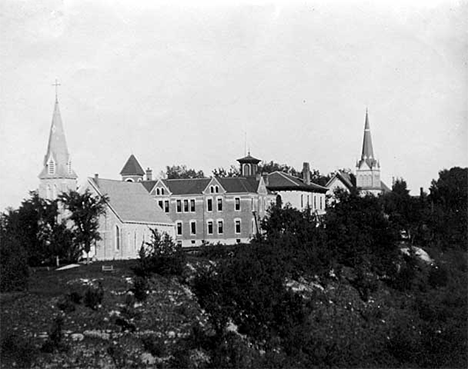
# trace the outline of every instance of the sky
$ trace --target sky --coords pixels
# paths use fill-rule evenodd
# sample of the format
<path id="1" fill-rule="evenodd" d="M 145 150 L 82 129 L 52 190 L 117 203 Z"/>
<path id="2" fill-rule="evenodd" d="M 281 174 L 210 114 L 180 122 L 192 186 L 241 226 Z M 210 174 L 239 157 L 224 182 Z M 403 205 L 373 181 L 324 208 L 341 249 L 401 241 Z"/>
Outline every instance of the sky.
<path id="1" fill-rule="evenodd" d="M 170 165 L 183 164 L 211 175 L 214 168 L 231 166 L 250 149 L 252 155 L 262 160 L 279 162 L 301 169 L 303 161 L 325 174 L 340 168 L 355 169 L 356 160 L 360 157 L 366 108 L 368 108 L 375 155 L 380 161 L 382 178 L 390 187 L 393 177 L 405 179 L 413 194 L 418 194 L 420 186 L 427 189 L 440 170 L 468 164 L 468 1 L 440 0 L 416 1 L 237 1 L 2 0 L 0 7 L 0 209 L 15 207 L 37 187 L 47 145 L 55 98 L 54 80 L 59 80 L 58 98 L 73 167 L 81 181 L 97 172 L 101 178 L 120 179 L 119 172 L 132 152 L 144 168 L 150 167 L 156 175 Z"/>

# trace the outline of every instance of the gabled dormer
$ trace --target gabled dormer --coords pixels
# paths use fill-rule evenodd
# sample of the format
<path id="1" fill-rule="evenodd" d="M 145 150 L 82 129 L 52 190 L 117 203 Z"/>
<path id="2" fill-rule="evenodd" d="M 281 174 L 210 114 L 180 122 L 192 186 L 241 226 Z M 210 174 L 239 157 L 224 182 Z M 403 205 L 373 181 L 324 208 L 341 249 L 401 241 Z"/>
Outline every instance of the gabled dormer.
<path id="1" fill-rule="evenodd" d="M 260 177 L 258 186 L 257 190 L 258 194 L 263 195 L 267 195 L 268 193 L 268 191 L 266 187 L 266 184 L 263 177 Z"/>
<path id="2" fill-rule="evenodd" d="M 202 192 L 206 195 L 214 195 L 212 196 L 218 195 L 222 195 L 226 193 L 226 191 L 220 183 L 217 178 L 211 178 L 211 179 L 206 187 Z"/>
<path id="3" fill-rule="evenodd" d="M 172 193 L 169 188 L 164 182 L 164 181 L 160 179 L 160 180 L 157 181 L 153 188 L 150 192 L 151 195 L 156 196 L 168 196 L 172 195 Z"/>

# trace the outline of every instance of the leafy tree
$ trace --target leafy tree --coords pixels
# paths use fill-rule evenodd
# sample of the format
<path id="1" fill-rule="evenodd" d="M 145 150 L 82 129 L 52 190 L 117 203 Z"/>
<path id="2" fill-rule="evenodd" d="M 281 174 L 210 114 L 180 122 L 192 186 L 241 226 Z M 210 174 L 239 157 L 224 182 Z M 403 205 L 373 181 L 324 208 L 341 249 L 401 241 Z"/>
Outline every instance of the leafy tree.
<path id="1" fill-rule="evenodd" d="M 232 165 L 231 166 L 228 171 L 226 169 L 221 167 L 213 170 L 212 173 L 214 177 L 236 177 L 240 175 L 240 172 L 238 168 Z"/>
<path id="2" fill-rule="evenodd" d="M 66 221 L 60 214 L 59 204 L 57 200 L 52 201 L 40 198 L 36 192 L 31 192 L 31 197 L 23 201 L 19 209 L 15 210 L 11 209 L 3 215 L 5 232 L 13 236 L 20 242 L 27 253 L 28 264 L 32 266 L 49 262 L 55 257 L 68 260 L 76 260 L 76 249 L 73 247 L 71 233 L 66 225 Z"/>
<path id="3" fill-rule="evenodd" d="M 167 179 L 179 179 L 200 178 L 204 178 L 204 174 L 202 170 L 197 171 L 194 169 L 189 169 L 184 165 L 175 165 L 171 166 L 167 166 L 166 169 L 166 173 Z"/>
<path id="4" fill-rule="evenodd" d="M 70 190 L 69 192 L 59 195 L 59 200 L 63 203 L 65 208 L 70 212 L 69 218 L 73 223 L 72 229 L 74 242 L 79 245 L 81 250 L 87 253 L 87 262 L 89 262 L 89 254 L 92 244 L 101 239 L 98 229 L 99 229 L 99 217 L 105 213 L 106 209 L 106 205 L 109 200 L 107 196 L 96 197 L 87 189 L 83 194 L 76 191 Z"/>
<path id="5" fill-rule="evenodd" d="M 300 171 L 298 171 L 294 168 L 286 164 L 280 164 L 276 162 L 272 161 L 268 162 L 263 161 L 258 165 L 260 173 L 272 173 L 276 171 L 284 172 L 294 176 L 300 176 Z"/>
<path id="6" fill-rule="evenodd" d="M 438 242 L 446 247 L 460 247 L 465 249 L 468 242 L 468 212 L 467 208 L 468 204 L 468 168 L 455 167 L 448 170 L 443 170 L 439 172 L 439 179 L 433 180 L 430 189 L 429 201 L 432 202 L 430 226 Z"/>
<path id="7" fill-rule="evenodd" d="M 329 246 L 333 251 L 338 261 L 343 264 L 354 268 L 359 267 L 370 272 L 375 272 L 380 275 L 392 275 L 395 271 L 395 262 L 398 257 L 398 247 L 396 243 L 397 230 L 387 218 L 382 209 L 379 199 L 371 195 L 361 196 L 356 192 L 348 193 L 344 191 L 337 191 L 335 200 L 327 210 L 325 217 L 325 223 Z"/>

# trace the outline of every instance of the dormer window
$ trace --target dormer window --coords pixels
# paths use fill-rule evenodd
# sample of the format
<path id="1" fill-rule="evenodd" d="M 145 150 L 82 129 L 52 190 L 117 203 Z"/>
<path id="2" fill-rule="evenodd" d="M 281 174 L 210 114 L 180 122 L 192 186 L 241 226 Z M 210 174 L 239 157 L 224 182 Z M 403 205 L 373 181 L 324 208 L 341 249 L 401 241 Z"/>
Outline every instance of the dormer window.
<path id="1" fill-rule="evenodd" d="M 161 195 L 164 195 L 165 191 L 164 192 L 164 188 L 161 188 Z"/>
<path id="2" fill-rule="evenodd" d="M 214 186 L 210 186 L 210 193 L 214 193 Z"/>
<path id="3" fill-rule="evenodd" d="M 215 192 L 218 193 L 219 193 L 219 187 L 217 186 L 215 186 Z"/>
<path id="4" fill-rule="evenodd" d="M 156 194 L 159 195 L 160 195 L 160 190 L 158 187 L 156 190 Z"/>

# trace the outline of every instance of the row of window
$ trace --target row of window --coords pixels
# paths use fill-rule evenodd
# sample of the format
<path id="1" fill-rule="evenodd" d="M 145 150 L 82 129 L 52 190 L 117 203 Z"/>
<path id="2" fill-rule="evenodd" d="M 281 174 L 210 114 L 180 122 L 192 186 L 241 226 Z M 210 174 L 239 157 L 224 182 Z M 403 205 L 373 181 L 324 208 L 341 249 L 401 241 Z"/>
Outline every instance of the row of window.
<path id="1" fill-rule="evenodd" d="M 313 196 L 313 209 L 317 209 L 323 210 L 323 197 L 321 196 L 319 196 L 319 207 L 317 208 L 317 196 Z M 305 207 L 304 200 L 304 195 L 301 195 L 301 208 L 303 208 Z M 310 197 L 308 196 L 307 195 L 305 201 L 306 199 L 307 206 L 310 206 Z"/>
<path id="2" fill-rule="evenodd" d="M 176 213 L 188 212 L 192 212 L 192 213 L 196 211 L 195 203 L 195 199 L 187 199 L 181 200 L 177 199 L 176 202 Z M 169 200 L 159 200 L 158 203 L 159 207 L 167 213 L 169 212 Z M 223 211 L 223 198 L 216 198 L 216 207 L 217 211 Z M 241 211 L 241 203 L 240 198 L 236 197 L 235 199 L 235 203 L 234 207 L 236 211 Z M 207 202 L 207 211 L 213 211 L 213 199 L 208 197 Z"/>
<path id="3" fill-rule="evenodd" d="M 214 220 L 209 220 L 206 222 L 207 228 L 207 235 L 214 235 L 214 228 L 216 223 L 216 225 L 217 234 L 220 235 L 224 234 L 224 220 L 217 220 L 215 224 Z M 176 234 L 179 236 L 183 235 L 183 221 L 176 221 Z M 197 235 L 197 223 L 194 219 L 190 223 L 190 235 Z M 235 233 L 240 235 L 241 231 L 241 220 L 239 219 L 234 220 L 234 225 Z"/>

